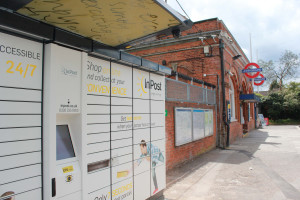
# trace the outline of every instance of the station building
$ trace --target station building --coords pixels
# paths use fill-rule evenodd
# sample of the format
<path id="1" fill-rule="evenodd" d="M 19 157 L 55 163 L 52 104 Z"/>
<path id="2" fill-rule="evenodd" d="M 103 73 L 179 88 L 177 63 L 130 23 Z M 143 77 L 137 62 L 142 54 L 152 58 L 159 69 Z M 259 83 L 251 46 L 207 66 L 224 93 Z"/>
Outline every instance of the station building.
<path id="1" fill-rule="evenodd" d="M 195 22 L 191 29 L 181 32 L 179 37 L 172 35 L 159 35 L 155 39 L 137 43 L 132 46 L 128 46 L 127 52 L 166 66 L 172 70 L 172 74 L 167 76 L 166 81 L 166 148 L 167 170 L 202 153 L 206 152 L 216 147 L 225 148 L 237 139 L 241 138 L 246 135 L 251 130 L 255 128 L 255 112 L 257 99 L 253 97 L 253 89 L 252 82 L 242 73 L 242 69 L 250 62 L 241 48 L 222 20 L 216 18 Z M 188 119 L 189 123 L 182 122 L 184 119 Z"/>

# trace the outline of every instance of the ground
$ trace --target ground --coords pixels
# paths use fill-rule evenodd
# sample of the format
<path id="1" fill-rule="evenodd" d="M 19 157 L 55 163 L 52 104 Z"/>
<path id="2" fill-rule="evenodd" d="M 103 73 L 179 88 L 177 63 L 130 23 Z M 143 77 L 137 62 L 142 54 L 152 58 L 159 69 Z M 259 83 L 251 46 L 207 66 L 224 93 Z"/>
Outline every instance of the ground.
<path id="1" fill-rule="evenodd" d="M 300 200 L 300 130 L 299 126 L 268 126 L 249 133 L 248 137 L 242 139 L 233 144 L 226 150 L 217 149 L 198 157 L 194 160 L 177 167 L 167 172 L 167 188 L 164 193 L 165 199 L 170 200 L 270 200 L 283 200 L 287 199 Z"/>

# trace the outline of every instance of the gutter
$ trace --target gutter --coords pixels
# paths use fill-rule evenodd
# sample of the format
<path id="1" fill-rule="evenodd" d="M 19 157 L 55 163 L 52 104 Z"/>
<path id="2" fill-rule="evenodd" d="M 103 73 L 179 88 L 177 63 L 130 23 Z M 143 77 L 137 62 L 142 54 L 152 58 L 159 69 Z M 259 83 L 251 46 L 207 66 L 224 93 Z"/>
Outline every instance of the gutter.
<path id="1" fill-rule="evenodd" d="M 222 97 L 223 105 L 222 116 L 224 124 L 227 128 L 226 139 L 226 147 L 230 146 L 229 145 L 230 133 L 230 125 L 228 121 L 227 122 L 226 111 L 226 107 L 225 90 L 225 80 L 224 82 L 225 77 L 225 73 L 224 58 L 224 50 L 225 46 L 222 39 L 220 39 L 219 48 L 220 52 L 221 68 L 221 75 L 222 93 Z M 223 148 L 225 148 L 225 146 L 223 143 Z"/>

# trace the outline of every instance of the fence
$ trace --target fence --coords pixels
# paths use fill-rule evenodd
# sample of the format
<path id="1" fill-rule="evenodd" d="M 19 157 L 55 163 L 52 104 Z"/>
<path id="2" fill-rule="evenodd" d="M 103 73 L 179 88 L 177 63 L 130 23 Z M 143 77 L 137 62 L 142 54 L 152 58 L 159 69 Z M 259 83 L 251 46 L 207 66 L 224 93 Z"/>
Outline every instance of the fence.
<path id="1" fill-rule="evenodd" d="M 183 82 L 172 79 L 166 78 L 166 101 L 178 101 L 196 103 L 204 104 L 208 104 L 212 105 L 216 104 L 216 91 L 212 89 L 210 89 L 193 85 Z"/>

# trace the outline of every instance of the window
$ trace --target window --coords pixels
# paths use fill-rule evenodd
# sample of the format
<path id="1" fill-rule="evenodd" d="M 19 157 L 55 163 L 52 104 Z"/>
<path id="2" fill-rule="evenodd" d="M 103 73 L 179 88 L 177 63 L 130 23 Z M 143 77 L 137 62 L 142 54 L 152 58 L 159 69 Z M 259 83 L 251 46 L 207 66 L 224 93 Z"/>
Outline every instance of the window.
<path id="1" fill-rule="evenodd" d="M 175 108 L 175 146 L 179 146 L 185 144 L 198 140 L 205 138 L 205 137 L 213 135 L 214 131 L 213 114 L 213 110 L 209 109 L 186 108 Z"/>
<path id="2" fill-rule="evenodd" d="M 235 103 L 235 98 L 234 87 L 233 83 L 231 79 L 229 79 L 230 84 L 229 95 L 230 104 L 231 112 L 231 121 L 236 121 L 236 117 L 235 106 L 236 108 Z"/>

